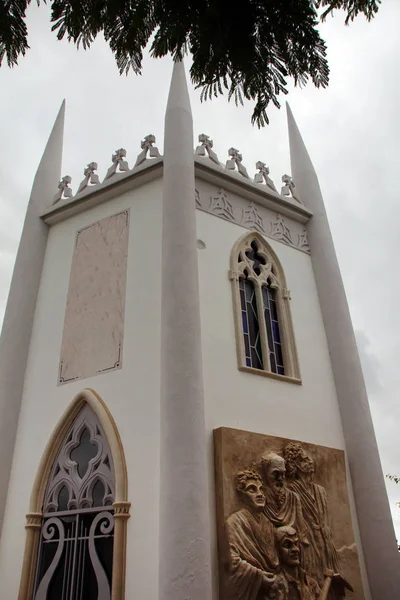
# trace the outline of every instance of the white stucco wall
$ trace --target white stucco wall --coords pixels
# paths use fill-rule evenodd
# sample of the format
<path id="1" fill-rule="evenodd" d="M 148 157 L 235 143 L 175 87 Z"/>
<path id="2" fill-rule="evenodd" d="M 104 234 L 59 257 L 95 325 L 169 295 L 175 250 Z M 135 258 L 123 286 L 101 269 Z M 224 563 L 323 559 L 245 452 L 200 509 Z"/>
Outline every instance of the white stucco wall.
<path id="1" fill-rule="evenodd" d="M 161 222 L 162 181 L 157 180 L 52 226 L 50 230 L 34 322 L 0 552 L 0 600 L 15 598 L 18 590 L 25 542 L 25 518 L 34 477 L 46 443 L 56 423 L 75 394 L 85 387 L 92 387 L 106 402 L 117 424 L 125 451 L 129 482 L 129 499 L 132 503 L 128 531 L 126 599 L 155 600 L 158 596 L 159 440 L 160 364 Z M 214 600 L 218 599 L 212 429 L 223 426 L 297 439 L 336 448 L 345 449 L 331 366 L 310 257 L 306 254 L 275 241 L 267 239 L 281 260 L 292 296 L 291 307 L 302 380 L 301 386 L 238 371 L 230 283 L 228 276 L 230 251 L 235 241 L 248 230 L 201 211 L 197 211 L 197 237 L 205 242 L 207 248 L 198 251 L 206 424 L 209 465 L 209 493 L 213 555 Z M 123 357 L 122 370 L 58 386 L 57 377 L 71 263 L 76 231 L 96 221 L 130 207 L 130 224 Z M 355 518 L 353 523 L 357 545 L 361 549 Z M 354 505 L 349 481 L 350 502 L 354 517 Z"/>
<path id="2" fill-rule="evenodd" d="M 285 272 L 288 287 L 291 293 L 291 308 L 302 381 L 302 386 L 239 371 L 237 367 L 236 346 L 232 304 L 231 283 L 228 278 L 230 251 L 237 239 L 249 231 L 239 226 L 201 211 L 197 211 L 197 234 L 207 247 L 198 251 L 200 288 L 204 382 L 206 429 L 208 439 L 209 459 L 209 477 L 212 547 L 214 563 L 214 598 L 217 598 L 217 561 L 214 492 L 214 470 L 212 436 L 213 429 L 223 426 L 290 438 L 345 450 L 344 441 L 335 387 L 310 256 L 274 240 L 266 239 L 279 257 Z M 350 481 L 348 481 L 355 536 L 361 559 L 361 548 Z M 364 582 L 366 598 L 370 597 Z M 360 566 L 365 574 L 364 564 Z"/>
<path id="3" fill-rule="evenodd" d="M 29 353 L 22 404 L 0 551 L 0 598 L 6 600 L 17 598 L 25 541 L 25 518 L 34 477 L 46 443 L 56 423 L 75 394 L 85 387 L 92 387 L 106 402 L 116 422 L 124 447 L 128 471 L 131 517 L 128 522 L 128 533 L 126 597 L 153 600 L 158 596 L 159 440 L 159 390 L 161 251 L 161 180 L 157 180 L 55 225 L 50 228 Z M 67 294 L 75 235 L 77 230 L 107 216 L 115 214 L 130 207 L 130 223 L 123 359 L 123 369 L 57 387 L 57 379 Z"/>

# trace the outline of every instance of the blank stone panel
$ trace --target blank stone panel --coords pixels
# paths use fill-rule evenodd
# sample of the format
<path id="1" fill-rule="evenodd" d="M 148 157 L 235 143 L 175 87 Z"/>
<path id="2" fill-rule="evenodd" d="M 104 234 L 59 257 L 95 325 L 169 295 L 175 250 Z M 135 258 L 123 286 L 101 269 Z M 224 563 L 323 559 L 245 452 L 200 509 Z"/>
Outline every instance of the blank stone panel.
<path id="1" fill-rule="evenodd" d="M 123 339 L 129 226 L 129 210 L 103 219 L 87 227 L 77 231 L 71 268 L 60 360 L 58 383 L 61 384 L 121 368 Z"/>

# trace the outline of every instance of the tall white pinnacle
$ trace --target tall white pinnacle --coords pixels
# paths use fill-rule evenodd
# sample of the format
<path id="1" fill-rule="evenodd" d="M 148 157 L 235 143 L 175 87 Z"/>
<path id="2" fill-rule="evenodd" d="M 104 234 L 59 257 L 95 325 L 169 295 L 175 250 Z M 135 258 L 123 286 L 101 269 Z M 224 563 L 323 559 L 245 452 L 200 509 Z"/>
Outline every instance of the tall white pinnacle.
<path id="1" fill-rule="evenodd" d="M 159 600 L 211 600 L 211 585 L 206 450 L 200 328 L 200 320 L 196 234 L 193 127 L 190 103 L 183 62 L 174 63 L 165 120 L 163 189 L 162 280 L 161 347 L 161 451 L 159 577 Z"/>
<path id="2" fill-rule="evenodd" d="M 48 229 L 39 216 L 51 202 L 61 176 L 61 167 L 65 105 L 65 99 L 60 109 L 35 176 L 16 259 L 5 313 L 0 341 L 0 516 L 0 532 L 4 514 L 8 484 L 11 468 L 27 360 L 36 303 L 48 235 Z"/>
<path id="3" fill-rule="evenodd" d="M 398 597 L 400 587 L 400 564 L 387 495 L 360 361 L 347 301 L 319 184 L 315 171 L 289 106 L 287 107 L 292 176 L 301 199 L 314 215 L 307 226 L 312 262 L 328 343 L 346 445 L 346 453 L 350 469 L 360 531 L 372 599 L 381 600 Z"/>

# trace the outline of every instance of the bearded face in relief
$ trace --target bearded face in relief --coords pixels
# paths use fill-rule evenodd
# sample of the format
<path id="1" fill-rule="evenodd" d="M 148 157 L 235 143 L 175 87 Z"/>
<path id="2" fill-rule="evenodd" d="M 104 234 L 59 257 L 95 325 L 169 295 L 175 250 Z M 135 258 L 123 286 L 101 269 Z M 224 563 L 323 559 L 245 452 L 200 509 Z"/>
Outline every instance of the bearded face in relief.
<path id="1" fill-rule="evenodd" d="M 272 492 L 279 505 L 284 502 L 286 492 L 285 488 L 286 470 L 285 461 L 282 457 L 275 453 L 268 453 L 262 457 L 261 463 L 265 484 Z"/>
<path id="2" fill-rule="evenodd" d="M 311 482 L 313 480 L 314 472 L 314 462 L 310 456 L 304 450 L 299 443 L 291 442 L 285 449 L 284 454 L 289 476 L 293 479 L 303 479 Z"/>

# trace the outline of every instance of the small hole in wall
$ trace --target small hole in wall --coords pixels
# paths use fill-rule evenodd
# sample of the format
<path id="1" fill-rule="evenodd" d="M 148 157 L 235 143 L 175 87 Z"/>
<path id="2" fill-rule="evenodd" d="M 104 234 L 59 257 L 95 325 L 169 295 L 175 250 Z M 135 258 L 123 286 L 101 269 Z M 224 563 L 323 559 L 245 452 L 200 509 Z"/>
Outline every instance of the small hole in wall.
<path id="1" fill-rule="evenodd" d="M 206 247 L 206 245 L 204 241 L 200 239 L 197 239 L 197 248 L 200 250 L 204 250 Z"/>

